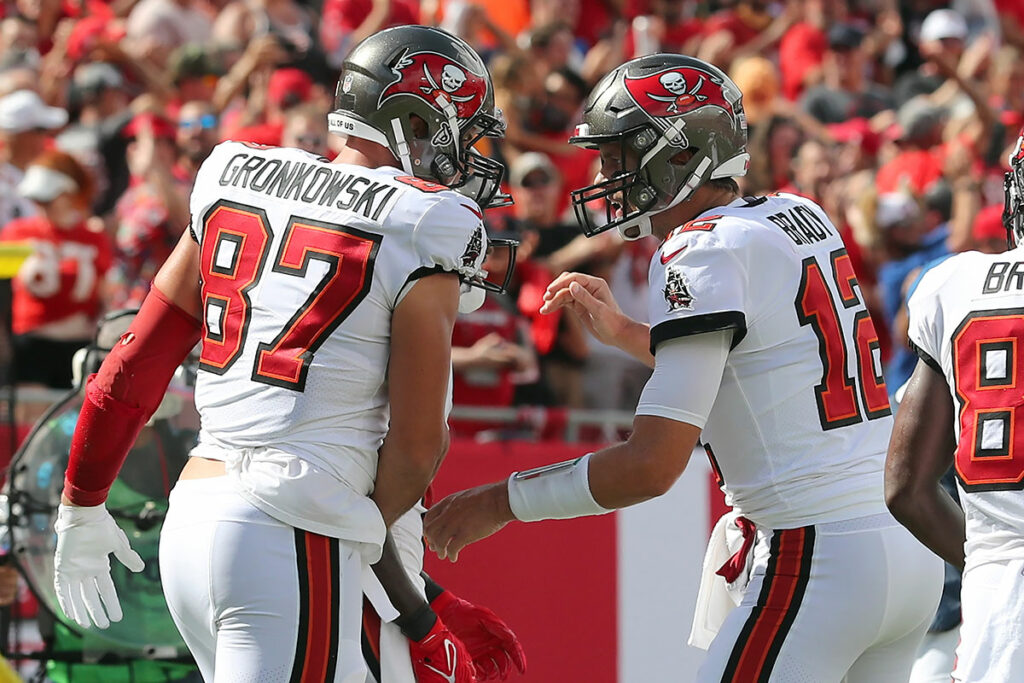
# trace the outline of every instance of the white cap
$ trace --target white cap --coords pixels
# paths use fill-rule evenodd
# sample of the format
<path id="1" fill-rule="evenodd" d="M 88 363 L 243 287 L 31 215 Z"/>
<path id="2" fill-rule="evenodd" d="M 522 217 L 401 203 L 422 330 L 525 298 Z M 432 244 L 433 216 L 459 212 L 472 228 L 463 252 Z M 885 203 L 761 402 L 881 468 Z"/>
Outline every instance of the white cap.
<path id="1" fill-rule="evenodd" d="M 62 193 L 76 191 L 78 187 L 77 183 L 70 177 L 53 169 L 37 165 L 30 165 L 24 177 L 18 185 L 17 190 L 20 195 L 28 199 L 44 203 L 52 201 Z"/>
<path id="2" fill-rule="evenodd" d="M 19 133 L 37 128 L 46 129 L 55 129 L 64 126 L 68 120 L 68 113 L 64 109 L 47 106 L 36 92 L 27 89 L 13 92 L 0 99 L 0 130 L 12 133 Z"/>
<path id="3" fill-rule="evenodd" d="M 880 229 L 886 229 L 913 221 L 918 216 L 919 208 L 914 198 L 908 194 L 901 192 L 881 194 L 877 199 L 876 216 L 876 223 Z"/>
<path id="4" fill-rule="evenodd" d="M 931 12 L 925 19 L 921 27 L 920 36 L 921 41 L 928 42 L 951 38 L 954 39 L 965 40 L 968 34 L 967 22 L 962 15 L 952 9 L 939 9 Z"/>

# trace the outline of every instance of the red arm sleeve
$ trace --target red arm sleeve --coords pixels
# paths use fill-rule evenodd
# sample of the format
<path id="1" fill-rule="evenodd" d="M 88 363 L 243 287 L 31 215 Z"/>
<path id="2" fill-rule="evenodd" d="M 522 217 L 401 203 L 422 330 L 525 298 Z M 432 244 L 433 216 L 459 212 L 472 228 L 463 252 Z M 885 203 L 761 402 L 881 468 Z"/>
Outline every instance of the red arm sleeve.
<path id="1" fill-rule="evenodd" d="M 88 379 L 84 401 L 72 440 L 69 462 L 65 478 L 64 495 L 75 505 L 92 506 L 104 503 L 108 492 L 142 427 L 158 406 L 175 371 L 198 341 L 201 327 L 199 321 L 178 307 L 154 286 L 127 331 L 105 359 L 99 371 Z"/>

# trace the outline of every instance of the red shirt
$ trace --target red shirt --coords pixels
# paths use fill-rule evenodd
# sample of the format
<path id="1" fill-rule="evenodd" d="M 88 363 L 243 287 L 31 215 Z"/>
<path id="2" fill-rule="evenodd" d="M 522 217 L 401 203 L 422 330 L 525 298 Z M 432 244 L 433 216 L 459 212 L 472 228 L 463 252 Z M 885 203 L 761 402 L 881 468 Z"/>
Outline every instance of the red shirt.
<path id="1" fill-rule="evenodd" d="M 234 140 L 232 141 L 246 142 L 277 147 L 281 145 L 283 132 L 283 123 L 263 123 L 237 129 L 224 139 Z"/>
<path id="2" fill-rule="evenodd" d="M 804 88 L 804 78 L 814 68 L 821 65 L 827 44 L 826 34 L 819 28 L 804 21 L 791 27 L 782 38 L 779 47 L 779 62 L 782 79 L 783 94 L 790 100 L 795 100 Z"/>
<path id="3" fill-rule="evenodd" d="M 1012 17 L 1016 20 L 1020 28 L 1024 29 L 1024 4 L 1019 0 L 994 0 L 994 6 L 1000 14 Z"/>
<path id="4" fill-rule="evenodd" d="M 509 369 L 487 369 L 453 373 L 453 404 L 459 405 L 508 407 L 512 404 L 514 389 Z M 507 341 L 517 344 L 517 318 L 515 312 L 506 309 L 488 297 L 480 309 L 469 314 L 460 315 L 457 319 L 453 332 L 452 346 L 469 347 L 491 333 L 495 333 Z"/>
<path id="5" fill-rule="evenodd" d="M 900 189 L 905 178 L 911 190 L 918 193 L 923 193 L 931 184 L 942 176 L 942 168 L 943 162 L 941 150 L 937 148 L 926 150 L 908 150 L 901 153 L 880 168 L 876 177 L 876 187 L 880 193 L 896 192 Z"/>
<path id="6" fill-rule="evenodd" d="M 100 290 L 104 275 L 112 264 L 112 250 L 108 237 L 103 232 L 94 232 L 82 224 L 69 230 L 58 229 L 41 215 L 13 220 L 0 231 L 0 241 L 32 241 L 35 251 L 25 262 L 13 282 L 12 325 L 14 334 L 30 333 L 41 326 L 60 321 L 80 313 L 95 319 L 101 310 Z"/>

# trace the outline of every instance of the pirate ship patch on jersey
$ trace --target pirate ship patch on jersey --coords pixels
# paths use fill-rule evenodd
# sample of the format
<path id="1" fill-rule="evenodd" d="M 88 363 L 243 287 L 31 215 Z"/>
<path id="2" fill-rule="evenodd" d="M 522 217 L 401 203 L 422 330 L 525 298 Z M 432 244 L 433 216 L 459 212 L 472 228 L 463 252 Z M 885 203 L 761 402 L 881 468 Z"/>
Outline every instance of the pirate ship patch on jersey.
<path id="1" fill-rule="evenodd" d="M 694 298 L 689 289 L 689 284 L 681 269 L 670 265 L 666 270 L 666 283 L 663 293 L 667 304 L 669 313 L 685 310 L 693 311 Z"/>
<path id="2" fill-rule="evenodd" d="M 486 76 L 471 71 L 443 55 L 432 52 L 410 52 L 406 50 L 391 69 L 397 78 L 382 91 L 378 104 L 378 108 L 393 96 L 408 95 L 418 97 L 440 112 L 446 114 L 446 109 L 452 106 L 458 119 L 470 119 L 482 109 L 487 90 Z"/>
<path id="3" fill-rule="evenodd" d="M 464 252 L 461 258 L 461 264 L 463 268 L 476 268 L 478 260 L 481 254 L 483 247 L 483 238 L 481 226 L 477 226 L 472 234 Z"/>

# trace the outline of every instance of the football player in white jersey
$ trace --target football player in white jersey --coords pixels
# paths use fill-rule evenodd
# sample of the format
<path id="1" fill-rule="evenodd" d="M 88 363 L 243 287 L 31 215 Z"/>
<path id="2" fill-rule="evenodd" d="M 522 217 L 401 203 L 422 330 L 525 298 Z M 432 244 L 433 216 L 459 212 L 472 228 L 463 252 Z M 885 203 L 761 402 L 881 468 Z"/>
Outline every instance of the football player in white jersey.
<path id="1" fill-rule="evenodd" d="M 616 344 L 655 369 L 639 401 L 630 440 L 574 460 L 514 475 L 506 480 L 451 495 L 427 511 L 427 543 L 443 558 L 456 559 L 461 548 L 509 523 L 599 514 L 664 494 L 680 476 L 699 437 L 753 547 L 752 572 L 740 605 L 724 618 L 699 674 L 698 681 L 847 681 L 853 683 L 906 682 L 917 647 L 935 610 L 942 583 L 942 563 L 891 517 L 883 498 L 883 460 L 892 420 L 879 364 L 877 338 L 839 233 L 818 205 L 795 195 L 740 198 L 734 179 L 747 170 L 746 127 L 739 90 L 721 70 L 694 58 L 664 54 L 634 59 L 610 73 L 593 90 L 572 143 L 599 149 L 603 168 L 594 185 L 572 193 L 577 214 L 588 236 L 615 226 L 627 240 L 653 234 L 663 240 L 650 265 L 649 328 L 621 314 L 604 280 L 580 274 L 564 273 L 549 286 L 543 312 L 568 307 L 602 342 Z M 593 202 L 604 204 L 606 223 L 599 227 L 587 211 Z M 742 549 L 730 565 L 735 580 L 743 563 Z"/>
<path id="2" fill-rule="evenodd" d="M 1016 437 L 1023 437 L 1024 369 L 1024 198 L 1024 130 L 1010 159 L 1010 172 L 1006 174 L 1004 220 L 1013 249 L 998 255 L 971 251 L 954 256 L 925 272 L 909 300 L 909 340 L 920 356 L 897 415 L 886 468 L 886 495 L 891 510 L 917 537 L 963 573 L 961 593 L 962 621 L 953 679 L 957 681 L 1016 681 L 1024 674 L 1024 445 L 1018 450 Z M 937 482 L 951 464 L 955 467 L 962 511 Z"/>
<path id="3" fill-rule="evenodd" d="M 230 142 L 219 145 L 200 168 L 191 201 L 191 225 L 160 272 L 131 328 L 89 381 L 74 438 L 56 527 L 55 586 L 62 609 L 85 629 L 122 617 L 109 570 L 109 552 L 136 572 L 142 564 L 104 507 L 105 496 L 139 430 L 157 406 L 173 370 L 198 341 L 202 342 L 196 401 L 202 421 L 198 444 L 173 491 L 161 535 L 160 569 L 168 606 L 206 681 L 364 681 L 360 629 L 364 590 L 386 621 L 395 616 L 413 651 L 393 680 L 474 682 L 474 664 L 466 648 L 425 604 L 417 561 L 413 572 L 402 569 L 400 554 L 414 542 L 391 541 L 425 491 L 446 451 L 451 332 L 457 310 L 480 305 L 483 288 L 502 289 L 486 280 L 481 265 L 490 244 L 481 223 L 481 207 L 495 201 L 503 167 L 471 151 L 478 137 L 503 132 L 489 75 L 477 54 L 464 42 L 435 28 L 408 26 L 380 32 L 355 47 L 344 65 L 329 126 L 346 141 L 334 163 L 296 149 L 264 148 Z M 365 567 L 373 562 L 393 607 Z"/>

